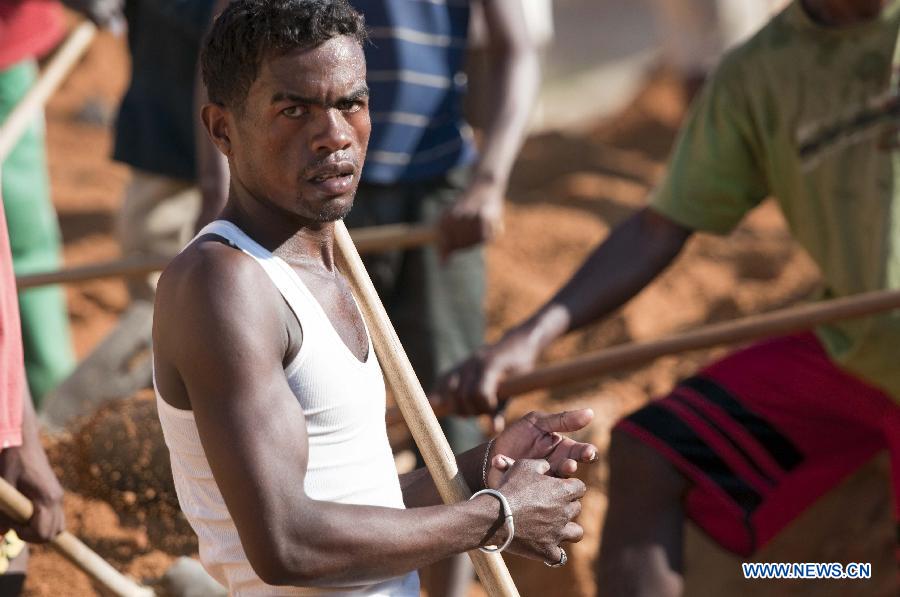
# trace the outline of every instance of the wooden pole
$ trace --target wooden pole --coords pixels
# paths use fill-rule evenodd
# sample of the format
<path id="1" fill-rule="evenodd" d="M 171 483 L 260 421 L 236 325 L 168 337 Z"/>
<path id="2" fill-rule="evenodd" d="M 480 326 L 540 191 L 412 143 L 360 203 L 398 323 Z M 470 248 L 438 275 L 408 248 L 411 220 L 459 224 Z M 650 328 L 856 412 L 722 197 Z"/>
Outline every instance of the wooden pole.
<path id="1" fill-rule="evenodd" d="M 394 224 L 394 225 L 375 226 L 355 229 L 350 231 L 350 235 L 356 247 L 358 253 L 364 254 L 384 252 L 392 250 L 409 249 L 435 243 L 438 238 L 438 231 L 436 227 L 427 225 Z"/>
<path id="2" fill-rule="evenodd" d="M 0 164 L 4 161 L 21 136 L 34 120 L 36 114 L 44 105 L 88 47 L 96 33 L 96 28 L 92 23 L 85 21 L 78 25 L 68 36 L 45 68 L 37 81 L 10 113 L 0 129 Z"/>
<path id="3" fill-rule="evenodd" d="M 80 282 L 111 277 L 135 277 L 163 270 L 170 260 L 170 257 L 152 256 L 127 258 L 39 273 L 20 275 L 16 278 L 17 290 L 55 284 Z M 350 232 L 359 252 L 365 254 L 418 247 L 435 242 L 438 230 L 430 226 L 398 224 L 394 225 L 360 228 Z"/>
<path id="4" fill-rule="evenodd" d="M 124 576 L 72 534 L 62 531 L 49 542 L 52 547 L 112 594 L 121 597 L 151 597 L 155 594 L 151 589 L 137 584 Z M 0 508 L 10 516 L 23 523 L 31 518 L 33 511 L 33 506 L 30 500 L 5 480 L 0 477 Z"/>
<path id="5" fill-rule="evenodd" d="M 338 220 L 335 225 L 336 252 L 345 274 L 350 281 L 371 335 L 376 354 L 383 370 L 385 378 L 419 448 L 445 503 L 454 503 L 468 499 L 471 493 L 456 465 L 456 461 L 418 380 L 343 222 Z M 469 554 L 487 593 L 493 597 L 504 596 L 517 596 L 518 592 L 500 555 L 471 550 Z"/>
<path id="6" fill-rule="evenodd" d="M 881 290 L 826 301 L 810 303 L 721 323 L 704 326 L 688 332 L 657 340 L 632 343 L 588 353 L 579 357 L 540 367 L 529 373 L 508 378 L 498 386 L 498 397 L 509 398 L 535 390 L 582 382 L 602 376 L 611 371 L 629 368 L 666 355 L 759 339 L 766 337 L 808 329 L 814 326 L 900 308 L 900 290 Z M 442 402 L 433 402 L 432 406 L 439 417 L 450 413 L 450 405 Z M 400 413 L 395 407 L 387 411 L 388 425 L 401 422 Z"/>
<path id="7" fill-rule="evenodd" d="M 82 282 L 111 277 L 135 277 L 163 270 L 170 260 L 170 257 L 150 256 L 126 258 L 82 266 L 77 266 L 53 271 L 30 274 L 24 274 L 16 276 L 16 284 L 19 291 L 30 288 L 56 284 Z"/>

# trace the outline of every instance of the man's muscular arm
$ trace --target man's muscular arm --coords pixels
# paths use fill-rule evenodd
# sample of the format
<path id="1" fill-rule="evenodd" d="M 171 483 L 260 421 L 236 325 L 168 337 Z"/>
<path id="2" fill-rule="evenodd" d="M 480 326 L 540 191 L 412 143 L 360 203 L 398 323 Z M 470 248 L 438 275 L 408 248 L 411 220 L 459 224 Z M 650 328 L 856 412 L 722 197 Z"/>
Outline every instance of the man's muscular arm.
<path id="1" fill-rule="evenodd" d="M 667 267 L 679 253 L 692 231 L 650 208 L 645 208 L 618 225 L 562 288 L 530 317 L 510 330 L 496 343 L 485 347 L 439 381 L 438 393 L 444 399 L 452 402 L 456 411 L 462 414 L 494 413 L 498 405 L 496 390 L 503 377 L 530 370 L 543 349 L 555 339 L 570 331 L 599 319 L 623 304 L 639 292 Z"/>
<path id="2" fill-rule="evenodd" d="M 488 495 L 462 504 L 405 510 L 340 504 L 310 499 L 303 490 L 309 448 L 304 414 L 285 377 L 282 365 L 291 343 L 286 332 L 284 302 L 258 266 L 232 249 L 209 242 L 181 254 L 161 279 L 158 291 L 154 337 L 158 374 L 171 378 L 159 381 L 162 389 L 175 378 L 188 395 L 204 450 L 253 569 L 266 583 L 308 586 L 345 586 L 381 581 L 488 542 L 498 520 L 499 504 Z M 557 541 L 579 539 L 581 529 L 571 521 L 584 486 L 575 480 L 559 481 L 542 475 L 545 465 L 526 464 L 507 475 L 503 491 L 518 504 L 525 542 L 519 545 L 529 555 L 549 560 L 558 556 Z M 550 531 L 540 518 L 552 519 L 559 531 Z M 538 547 L 534 538 L 537 534 L 546 535 Z"/>

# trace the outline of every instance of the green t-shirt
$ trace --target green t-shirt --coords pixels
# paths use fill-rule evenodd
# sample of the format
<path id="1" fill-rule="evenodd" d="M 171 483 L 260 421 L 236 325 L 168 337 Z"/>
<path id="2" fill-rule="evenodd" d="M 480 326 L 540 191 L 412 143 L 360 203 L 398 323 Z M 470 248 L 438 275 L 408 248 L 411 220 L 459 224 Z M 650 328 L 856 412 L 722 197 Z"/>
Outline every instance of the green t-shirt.
<path id="1" fill-rule="evenodd" d="M 897 84 L 900 68 L 896 55 L 900 28 L 900 0 L 892 1 L 877 20 L 845 28 L 827 28 L 814 23 L 796 0 L 751 39 L 727 55 L 695 103 L 677 142 L 667 177 L 651 198 L 653 208 L 675 221 L 696 230 L 723 234 L 733 229 L 745 213 L 767 196 L 776 197 L 794 236 L 818 264 L 826 283 L 825 297 L 840 297 L 873 290 L 900 288 L 900 98 Z M 817 331 L 834 361 L 900 400 L 900 322 L 900 311 L 821 327 Z"/>

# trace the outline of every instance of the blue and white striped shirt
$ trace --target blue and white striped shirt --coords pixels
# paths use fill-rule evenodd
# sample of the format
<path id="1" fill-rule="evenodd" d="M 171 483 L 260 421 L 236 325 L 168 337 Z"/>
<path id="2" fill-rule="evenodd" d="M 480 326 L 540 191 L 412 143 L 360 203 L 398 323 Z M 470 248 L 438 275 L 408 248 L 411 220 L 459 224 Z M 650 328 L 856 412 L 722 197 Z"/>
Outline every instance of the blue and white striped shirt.
<path id="1" fill-rule="evenodd" d="M 465 92 L 465 76 L 462 71 L 468 34 L 469 0 L 350 0 L 354 7 L 363 14 L 371 39 L 365 50 L 367 62 L 372 132 L 362 179 L 367 182 L 382 184 L 427 179 L 474 160 L 475 152 L 471 131 L 462 115 L 462 99 Z"/>

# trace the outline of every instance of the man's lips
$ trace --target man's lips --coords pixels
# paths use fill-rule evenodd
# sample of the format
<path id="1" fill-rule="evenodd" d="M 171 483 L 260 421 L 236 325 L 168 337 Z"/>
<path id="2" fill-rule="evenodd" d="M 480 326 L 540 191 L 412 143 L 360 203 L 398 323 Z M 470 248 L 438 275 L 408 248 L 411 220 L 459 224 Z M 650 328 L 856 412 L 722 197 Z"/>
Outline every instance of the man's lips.
<path id="1" fill-rule="evenodd" d="M 317 169 L 306 179 L 309 183 L 317 187 L 319 190 L 328 195 L 343 195 L 351 190 L 356 170 L 355 166 L 349 162 L 344 162 Z"/>
<path id="2" fill-rule="evenodd" d="M 341 162 L 316 169 L 307 177 L 306 181 L 317 188 L 326 195 L 343 195 L 349 192 L 353 187 L 353 179 L 356 174 L 356 166 L 351 162 Z"/>
<path id="3" fill-rule="evenodd" d="M 342 162 L 335 164 L 321 167 L 313 171 L 307 178 L 308 181 L 315 184 L 334 178 L 352 176 L 356 170 L 355 166 L 350 162 Z"/>

